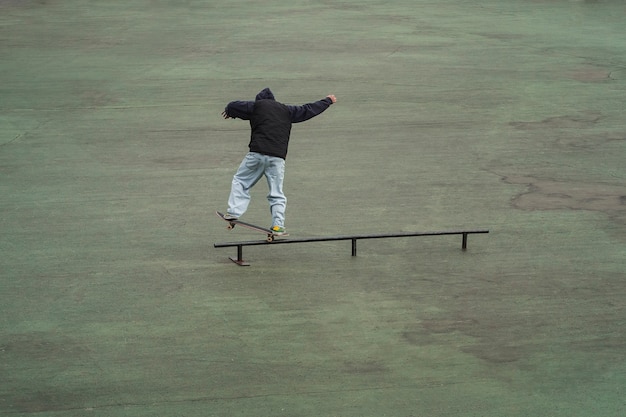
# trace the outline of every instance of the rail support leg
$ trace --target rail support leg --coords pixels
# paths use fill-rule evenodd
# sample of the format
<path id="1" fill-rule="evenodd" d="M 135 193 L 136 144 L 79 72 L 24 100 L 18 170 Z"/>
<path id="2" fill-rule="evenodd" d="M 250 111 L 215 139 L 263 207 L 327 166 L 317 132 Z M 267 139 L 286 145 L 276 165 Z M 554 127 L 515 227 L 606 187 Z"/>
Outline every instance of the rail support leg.
<path id="1" fill-rule="evenodd" d="M 351 239 L 352 241 L 352 257 L 357 256 L 357 247 L 356 245 L 357 239 Z"/>
<path id="2" fill-rule="evenodd" d="M 244 261 L 242 257 L 243 245 L 237 245 L 237 257 L 229 257 L 229 259 L 235 263 L 240 266 L 249 266 L 250 264 Z"/>
<path id="3" fill-rule="evenodd" d="M 462 233 L 462 250 L 465 251 L 467 250 L 467 239 L 468 233 Z"/>

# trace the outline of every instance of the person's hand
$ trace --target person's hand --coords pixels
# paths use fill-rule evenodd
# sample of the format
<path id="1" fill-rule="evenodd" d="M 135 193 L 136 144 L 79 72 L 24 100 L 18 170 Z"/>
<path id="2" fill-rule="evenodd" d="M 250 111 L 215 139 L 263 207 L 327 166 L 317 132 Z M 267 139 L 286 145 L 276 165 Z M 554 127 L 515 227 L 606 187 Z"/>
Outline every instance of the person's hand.
<path id="1" fill-rule="evenodd" d="M 330 98 L 332 102 L 332 103 L 336 103 L 337 99 L 336 99 L 335 95 L 331 95 L 333 94 L 329 95 L 328 94 L 327 98 Z"/>
<path id="2" fill-rule="evenodd" d="M 228 119 L 231 118 L 227 113 L 225 110 L 221 113 L 221 114 L 224 119 Z"/>

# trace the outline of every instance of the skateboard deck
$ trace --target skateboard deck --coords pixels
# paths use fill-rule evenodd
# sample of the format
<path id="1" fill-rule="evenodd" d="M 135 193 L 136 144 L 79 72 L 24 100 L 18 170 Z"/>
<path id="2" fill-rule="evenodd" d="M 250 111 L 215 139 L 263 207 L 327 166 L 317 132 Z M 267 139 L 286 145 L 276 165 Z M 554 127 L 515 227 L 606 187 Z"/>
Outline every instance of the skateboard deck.
<path id="1" fill-rule="evenodd" d="M 276 237 L 284 237 L 289 235 L 287 234 L 276 235 L 271 229 L 262 227 L 241 221 L 242 220 L 229 220 L 225 218 L 223 213 L 216 211 L 217 216 L 228 223 L 227 229 L 232 230 L 236 225 L 240 225 L 244 227 L 258 232 L 265 233 L 267 236 L 267 241 L 270 242 L 274 241 Z"/>

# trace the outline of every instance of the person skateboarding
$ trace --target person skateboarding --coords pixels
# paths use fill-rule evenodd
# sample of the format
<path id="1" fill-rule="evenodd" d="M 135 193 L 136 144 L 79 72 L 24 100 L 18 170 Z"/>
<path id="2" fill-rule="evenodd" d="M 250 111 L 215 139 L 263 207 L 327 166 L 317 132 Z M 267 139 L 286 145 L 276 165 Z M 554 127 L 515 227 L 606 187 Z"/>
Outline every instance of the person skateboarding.
<path id="1" fill-rule="evenodd" d="M 286 235 L 285 224 L 286 197 L 283 191 L 285 165 L 292 124 L 306 121 L 322 113 L 336 102 L 336 97 L 331 94 L 318 101 L 301 105 L 287 105 L 276 101 L 270 88 L 265 88 L 257 94 L 254 101 L 233 101 L 228 104 L 222 114 L 225 119 L 236 119 L 249 120 L 251 129 L 249 149 L 233 178 L 228 203 L 228 210 L 224 216 L 224 220 L 238 220 L 246 211 L 250 201 L 250 189 L 265 175 L 269 188 L 268 198 L 272 220 L 272 230 L 276 236 Z"/>

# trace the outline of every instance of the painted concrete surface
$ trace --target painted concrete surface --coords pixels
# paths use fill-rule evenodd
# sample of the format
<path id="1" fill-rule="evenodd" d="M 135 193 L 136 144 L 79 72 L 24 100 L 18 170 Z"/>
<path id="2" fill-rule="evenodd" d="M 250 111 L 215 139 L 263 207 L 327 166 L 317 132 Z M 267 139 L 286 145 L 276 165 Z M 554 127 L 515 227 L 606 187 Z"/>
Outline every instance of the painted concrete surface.
<path id="1" fill-rule="evenodd" d="M 367 1 L 135 1 L 113 2 L 0 0 L 0 298 L 0 415 L 41 416 L 618 416 L 625 415 L 626 358 L 625 313 L 626 235 L 626 119 L 623 111 L 626 88 L 626 6 L 620 1 L 517 0 Z M 246 150 L 249 128 L 245 121 L 221 120 L 220 113 L 229 100 L 247 100 L 268 85 L 283 102 L 298 104 L 335 94 L 339 101 L 318 118 L 294 127 L 287 162 L 288 229 L 293 237 L 484 228 L 491 233 L 469 237 L 468 252 L 461 251 L 458 237 L 419 237 L 359 242 L 358 257 L 351 257 L 349 242 L 326 242 L 245 248 L 250 267 L 238 267 L 228 260 L 234 249 L 214 249 L 215 242 L 263 238 L 247 230 L 228 231 L 213 212 L 225 209 L 231 178 Z M 246 221 L 264 226 L 269 221 L 265 184 L 257 185 Z"/>

